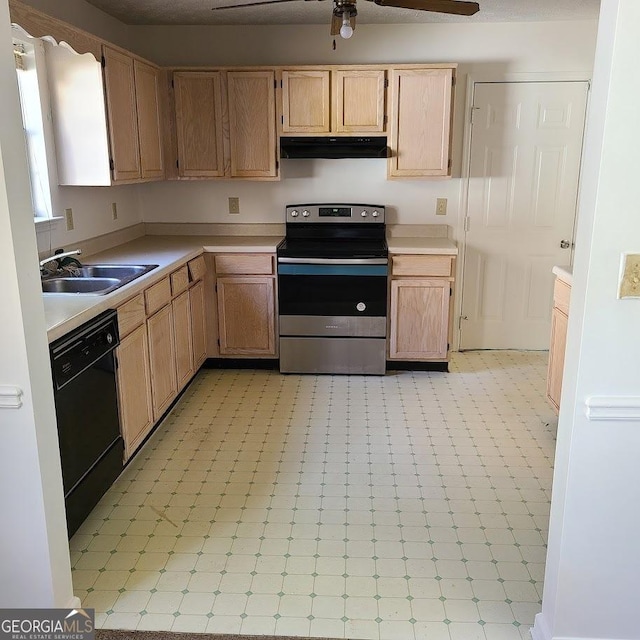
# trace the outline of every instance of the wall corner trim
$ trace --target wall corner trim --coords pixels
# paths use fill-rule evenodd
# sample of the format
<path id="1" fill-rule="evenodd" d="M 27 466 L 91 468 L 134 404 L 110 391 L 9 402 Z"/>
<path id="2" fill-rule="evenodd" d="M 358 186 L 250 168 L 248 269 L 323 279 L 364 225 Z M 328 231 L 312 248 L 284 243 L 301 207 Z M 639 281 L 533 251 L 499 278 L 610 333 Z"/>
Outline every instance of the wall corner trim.
<path id="1" fill-rule="evenodd" d="M 14 386 L 0 385 L 0 409 L 17 409 L 21 408 L 23 403 L 22 399 L 23 395 L 23 391 L 18 387 Z"/>
<path id="2" fill-rule="evenodd" d="M 640 421 L 640 396 L 619 397 L 597 396 L 591 396 L 586 399 L 586 415 L 589 420 L 594 421 Z"/>

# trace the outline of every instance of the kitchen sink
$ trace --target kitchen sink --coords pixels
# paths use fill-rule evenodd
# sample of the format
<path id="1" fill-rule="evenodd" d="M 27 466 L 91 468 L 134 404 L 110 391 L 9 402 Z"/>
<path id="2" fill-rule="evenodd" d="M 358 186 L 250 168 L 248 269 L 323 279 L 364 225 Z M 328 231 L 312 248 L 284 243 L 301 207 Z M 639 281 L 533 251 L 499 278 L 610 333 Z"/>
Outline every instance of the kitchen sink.
<path id="1" fill-rule="evenodd" d="M 44 294 L 77 294 L 104 295 L 117 289 L 157 267 L 159 265 L 128 265 L 106 264 L 91 264 L 82 266 L 76 271 L 77 275 L 53 275 L 42 280 L 42 289 Z"/>
<path id="2" fill-rule="evenodd" d="M 126 278 L 130 280 L 140 276 L 158 266 L 156 265 L 124 265 L 102 264 L 82 265 L 79 271 L 81 277 L 98 278 L 116 278 L 120 280 Z"/>
<path id="3" fill-rule="evenodd" d="M 103 294 L 113 290 L 120 285 L 120 280 L 113 278 L 83 277 L 55 277 L 42 281 L 42 289 L 44 293 L 58 293 L 85 294 L 89 293 L 94 294 Z"/>

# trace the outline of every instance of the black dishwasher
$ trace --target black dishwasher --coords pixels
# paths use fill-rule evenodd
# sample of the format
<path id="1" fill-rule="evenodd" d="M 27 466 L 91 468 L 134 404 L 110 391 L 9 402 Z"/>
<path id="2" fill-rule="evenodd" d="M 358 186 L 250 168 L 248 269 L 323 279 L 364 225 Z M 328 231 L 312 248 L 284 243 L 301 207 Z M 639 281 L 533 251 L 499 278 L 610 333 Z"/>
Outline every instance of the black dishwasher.
<path id="1" fill-rule="evenodd" d="M 123 442 L 120 432 L 117 398 L 114 351 L 119 343 L 116 311 L 107 311 L 51 344 L 50 349 L 66 511 L 69 537 L 72 536 L 123 469 Z"/>

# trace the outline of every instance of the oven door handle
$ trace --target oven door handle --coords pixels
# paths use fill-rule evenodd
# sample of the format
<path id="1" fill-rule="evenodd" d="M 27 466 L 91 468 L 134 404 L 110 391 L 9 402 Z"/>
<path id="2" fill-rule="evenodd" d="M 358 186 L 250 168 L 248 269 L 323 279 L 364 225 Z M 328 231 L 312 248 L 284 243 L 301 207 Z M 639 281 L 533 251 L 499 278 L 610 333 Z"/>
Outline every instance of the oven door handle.
<path id="1" fill-rule="evenodd" d="M 278 263 L 289 264 L 301 264 L 324 265 L 388 265 L 388 258 L 296 258 L 278 257 Z"/>

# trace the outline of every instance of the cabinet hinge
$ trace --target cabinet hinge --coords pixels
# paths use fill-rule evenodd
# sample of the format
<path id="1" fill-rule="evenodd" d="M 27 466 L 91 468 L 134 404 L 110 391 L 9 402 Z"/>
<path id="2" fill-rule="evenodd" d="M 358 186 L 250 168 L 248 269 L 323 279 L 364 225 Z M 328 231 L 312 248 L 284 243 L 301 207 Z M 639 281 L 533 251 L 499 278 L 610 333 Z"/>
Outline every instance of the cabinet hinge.
<path id="1" fill-rule="evenodd" d="M 281 115 L 281 124 L 284 124 L 284 117 L 285 116 Z"/>
<path id="2" fill-rule="evenodd" d="M 450 348 L 450 344 L 448 343 L 447 343 L 447 350 L 448 352 Z"/>
<path id="3" fill-rule="evenodd" d="M 453 294 L 453 290 L 450 286 L 450 298 Z"/>
<path id="4" fill-rule="evenodd" d="M 217 342 L 218 347 L 220 347 L 220 340 L 218 337 Z"/>
<path id="5" fill-rule="evenodd" d="M 468 216 L 466 216 L 464 220 L 464 231 L 467 232 L 470 230 L 470 217 Z"/>
<path id="6" fill-rule="evenodd" d="M 179 168 L 179 159 L 177 159 L 176 162 L 176 168 L 180 169 Z"/>
<path id="7" fill-rule="evenodd" d="M 277 89 L 278 87 L 278 81 L 274 79 L 274 89 Z"/>
<path id="8" fill-rule="evenodd" d="M 280 80 L 280 88 L 283 88 L 283 82 L 284 81 Z"/>
<path id="9" fill-rule="evenodd" d="M 279 170 L 279 161 L 280 160 L 276 159 L 275 164 L 276 171 Z"/>
<path id="10" fill-rule="evenodd" d="M 172 78 L 171 83 L 171 87 L 172 89 L 175 88 L 174 80 Z"/>
<path id="11" fill-rule="evenodd" d="M 106 66 L 106 59 L 104 55 L 101 58 L 101 67 L 104 69 Z"/>
<path id="12" fill-rule="evenodd" d="M 109 162 L 110 170 L 114 171 L 115 167 L 114 163 L 113 158 L 109 158 Z"/>
<path id="13" fill-rule="evenodd" d="M 388 88 L 389 84 L 389 82 L 388 78 L 385 78 L 384 81 L 384 88 Z"/>
<path id="14" fill-rule="evenodd" d="M 387 124 L 388 123 L 388 119 L 387 115 L 384 115 L 383 118 L 383 124 Z"/>
<path id="15" fill-rule="evenodd" d="M 456 85 L 456 77 L 454 76 L 452 76 L 452 86 L 455 87 Z"/>
<path id="16" fill-rule="evenodd" d="M 452 160 L 453 159 L 449 158 L 448 163 L 448 170 L 451 170 L 452 166 Z"/>
<path id="17" fill-rule="evenodd" d="M 114 365 L 116 370 L 119 369 L 119 365 L 118 358 L 116 354 L 114 354 Z"/>

